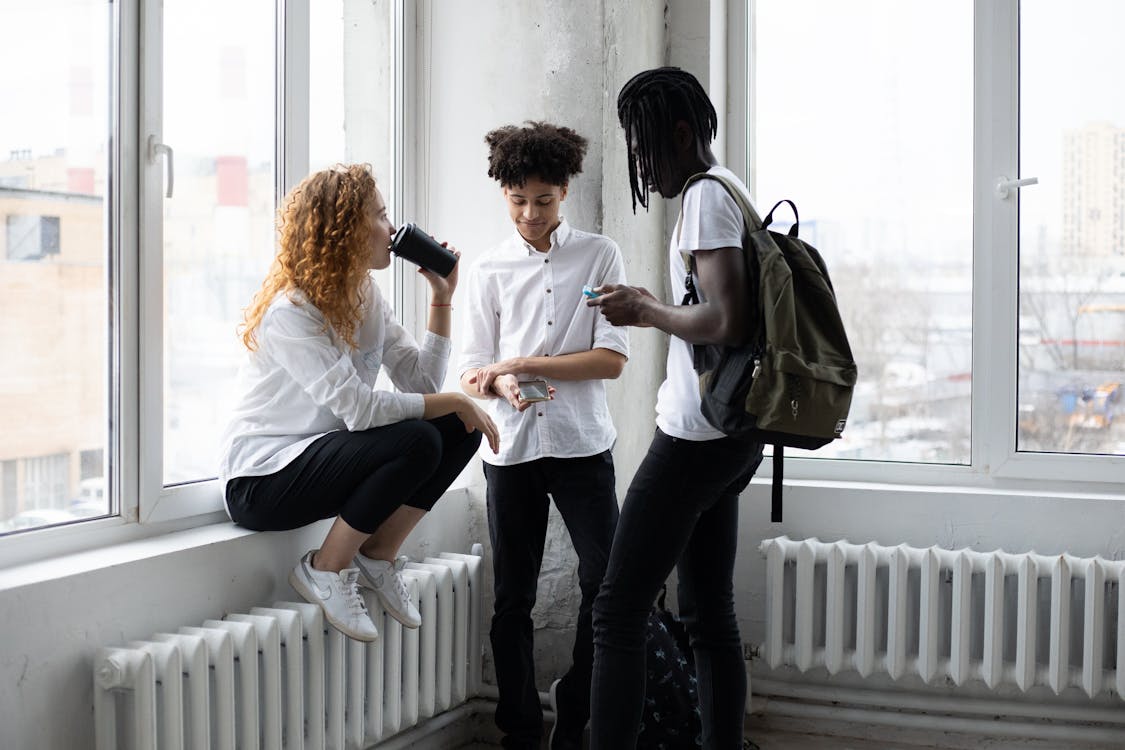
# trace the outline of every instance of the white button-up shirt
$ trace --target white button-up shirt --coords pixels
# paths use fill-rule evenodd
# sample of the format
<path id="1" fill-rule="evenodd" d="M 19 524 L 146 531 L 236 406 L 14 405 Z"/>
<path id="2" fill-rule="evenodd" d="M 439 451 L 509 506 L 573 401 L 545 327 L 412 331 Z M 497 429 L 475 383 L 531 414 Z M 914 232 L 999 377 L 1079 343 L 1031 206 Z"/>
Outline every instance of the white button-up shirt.
<path id="1" fill-rule="evenodd" d="M 624 266 L 618 246 L 608 237 L 573 229 L 563 220 L 551 235 L 549 251 L 540 252 L 524 241 L 517 231 L 478 260 L 470 270 L 467 298 L 469 311 L 458 374 L 513 357 L 556 356 L 604 348 L 628 356 L 627 329 L 611 325 L 596 307 L 587 307 L 582 287 L 625 283 Z M 607 406 L 604 382 L 600 379 L 573 381 L 548 380 L 557 390 L 554 400 L 537 403 L 519 413 L 505 399 L 493 398 L 484 403 L 500 431 L 500 454 L 494 454 L 483 442 L 479 454 L 484 461 L 494 465 L 511 465 L 547 457 L 580 457 L 594 455 L 611 448 L 617 436 Z M 521 380 L 537 379 L 535 374 L 523 374 Z"/>
<path id="2" fill-rule="evenodd" d="M 358 348 L 352 349 L 329 328 L 322 313 L 310 303 L 295 304 L 286 293 L 278 293 L 256 330 L 257 349 L 251 353 L 239 373 L 240 399 L 221 441 L 220 478 L 223 488 L 231 477 L 271 475 L 285 466 L 321 435 L 339 430 L 357 431 L 424 416 L 424 393 L 436 393 L 445 378 L 451 347 L 450 339 L 426 331 L 421 348 L 399 322 L 375 283 L 369 279 L 364 290 L 365 302 L 355 336 Z M 382 367 L 386 367 L 391 381 L 402 393 L 375 384 Z M 304 300 L 299 291 L 292 296 Z"/>

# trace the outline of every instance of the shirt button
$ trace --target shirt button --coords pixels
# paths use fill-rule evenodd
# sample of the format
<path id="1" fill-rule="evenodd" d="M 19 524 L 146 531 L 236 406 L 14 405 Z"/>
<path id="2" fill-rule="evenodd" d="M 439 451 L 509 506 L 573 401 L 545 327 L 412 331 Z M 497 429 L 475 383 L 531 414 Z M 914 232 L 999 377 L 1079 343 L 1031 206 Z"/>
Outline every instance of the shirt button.
<path id="1" fill-rule="evenodd" d="M 547 290 L 546 288 L 546 293 L 550 294 L 552 291 L 549 287 Z"/>
<path id="2" fill-rule="evenodd" d="M 550 325 L 548 326 L 553 325 L 553 321 L 548 321 L 547 324 Z"/>
<path id="3" fill-rule="evenodd" d="M 537 412 L 537 416 L 541 417 L 543 416 L 543 412 Z"/>
<path id="4" fill-rule="evenodd" d="M 545 258 L 544 261 L 546 263 L 550 263 L 549 258 Z"/>

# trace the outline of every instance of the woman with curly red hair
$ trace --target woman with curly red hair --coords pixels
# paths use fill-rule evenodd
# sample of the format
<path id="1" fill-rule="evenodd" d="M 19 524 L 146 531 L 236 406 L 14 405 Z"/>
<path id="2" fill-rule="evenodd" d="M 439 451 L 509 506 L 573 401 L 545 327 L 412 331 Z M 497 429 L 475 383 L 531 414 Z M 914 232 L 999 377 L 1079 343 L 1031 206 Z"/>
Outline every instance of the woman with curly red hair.
<path id="1" fill-rule="evenodd" d="M 288 194 L 279 213 L 279 249 L 263 285 L 247 309 L 240 335 L 250 354 L 241 374 L 242 396 L 223 438 L 220 478 L 228 512 L 235 523 L 256 530 L 290 530 L 330 516 L 336 518 L 320 548 L 304 555 L 288 578 L 299 595 L 323 608 L 327 620 L 349 637 L 369 642 L 378 636 L 357 586 L 372 588 L 387 612 L 408 627 L 417 628 L 421 620 L 399 573 L 405 559 L 396 556 L 403 540 L 459 474 L 485 436 L 494 452 L 499 446 L 497 429 L 490 417 L 463 393 L 437 393 L 444 379 L 450 350 L 451 301 L 458 279 L 457 267 L 446 277 L 420 269 L 431 289 L 430 315 L 421 346 L 399 323 L 368 270 L 388 268 L 393 227 L 370 169 L 363 165 L 339 166 L 310 175 Z M 397 390 L 382 388 L 375 380 L 384 367 Z"/>

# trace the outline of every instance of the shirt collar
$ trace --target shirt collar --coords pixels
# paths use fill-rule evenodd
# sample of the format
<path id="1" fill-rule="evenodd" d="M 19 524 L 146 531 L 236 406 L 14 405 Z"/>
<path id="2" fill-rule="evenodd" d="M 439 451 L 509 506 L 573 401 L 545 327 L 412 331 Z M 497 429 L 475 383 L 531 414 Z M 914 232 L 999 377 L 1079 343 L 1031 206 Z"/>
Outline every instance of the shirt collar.
<path id="1" fill-rule="evenodd" d="M 566 219 L 561 217 L 558 227 L 550 234 L 550 247 L 548 252 L 564 245 L 571 235 L 572 231 Z M 517 229 L 514 232 L 514 241 L 517 243 L 515 247 L 521 248 L 529 255 L 542 252 L 533 247 L 530 243 L 526 242 Z"/>

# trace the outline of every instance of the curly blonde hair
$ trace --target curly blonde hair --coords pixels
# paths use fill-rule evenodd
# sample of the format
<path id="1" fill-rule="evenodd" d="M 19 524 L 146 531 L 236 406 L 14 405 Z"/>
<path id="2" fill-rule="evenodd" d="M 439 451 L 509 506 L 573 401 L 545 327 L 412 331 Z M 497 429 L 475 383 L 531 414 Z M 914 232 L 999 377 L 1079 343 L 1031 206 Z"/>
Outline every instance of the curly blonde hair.
<path id="1" fill-rule="evenodd" d="M 266 312 L 279 292 L 286 292 L 295 304 L 302 304 L 292 293 L 297 290 L 324 315 L 326 322 L 351 348 L 356 346 L 355 334 L 364 300 L 363 283 L 367 278 L 370 259 L 370 242 L 373 229 L 370 219 L 370 207 L 376 196 L 376 183 L 369 165 L 339 165 L 308 176 L 287 195 L 277 215 L 279 250 L 261 287 L 245 311 L 239 334 L 245 346 L 252 351 L 257 348 L 256 332 Z"/>

